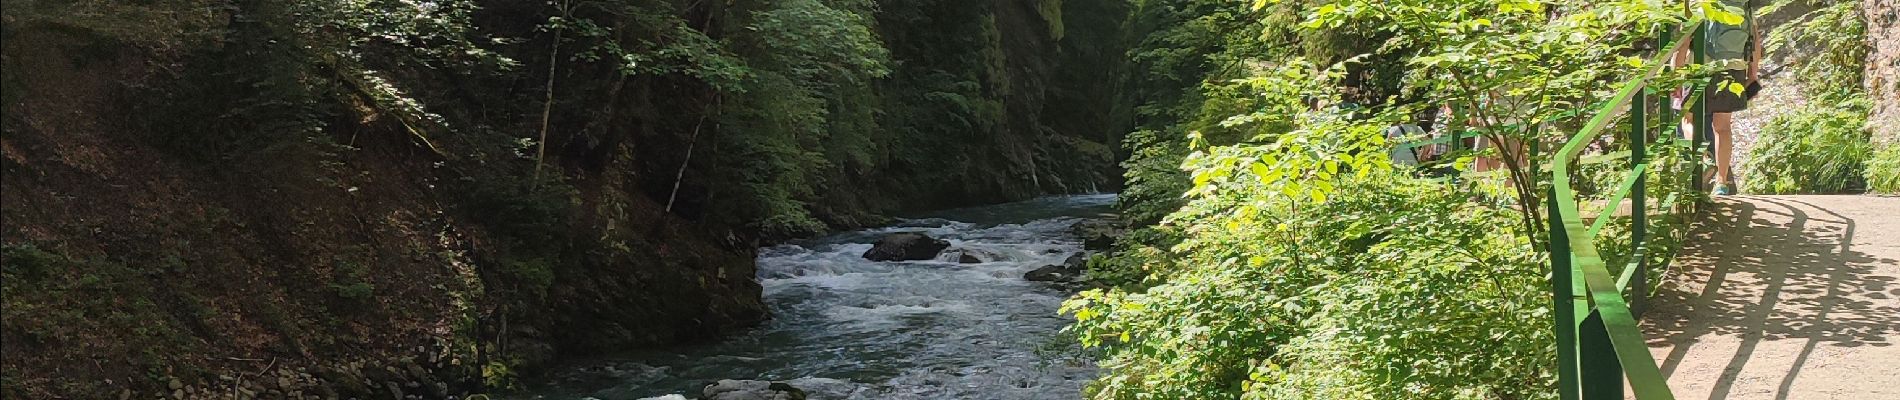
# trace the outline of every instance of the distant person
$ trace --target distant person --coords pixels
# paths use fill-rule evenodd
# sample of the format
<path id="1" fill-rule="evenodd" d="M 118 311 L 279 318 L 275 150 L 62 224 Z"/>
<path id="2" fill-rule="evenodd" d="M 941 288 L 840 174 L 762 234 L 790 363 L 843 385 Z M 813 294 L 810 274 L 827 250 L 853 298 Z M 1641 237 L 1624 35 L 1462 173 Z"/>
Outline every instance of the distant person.
<path id="1" fill-rule="evenodd" d="M 1747 109 L 1748 101 L 1760 90 L 1759 75 L 1762 46 L 1760 42 L 1762 37 L 1752 15 L 1756 7 L 1756 0 L 1721 0 L 1723 4 L 1740 9 L 1743 18 L 1740 24 L 1726 24 L 1709 19 L 1704 32 L 1707 42 L 1706 63 L 1720 71 L 1709 82 L 1702 93 L 1707 109 L 1711 112 L 1710 127 L 1713 139 L 1715 168 L 1713 176 L 1714 195 L 1730 195 L 1736 192 L 1732 167 L 1733 138 L 1732 129 L 1732 113 Z M 1683 113 L 1682 131 L 1686 135 L 1694 135 L 1693 113 Z M 1686 110 L 1693 108 L 1681 103 L 1687 97 L 1685 92 L 1678 91 L 1676 98 L 1677 108 Z M 1686 51 L 1675 56 L 1678 65 L 1686 65 L 1689 57 Z"/>
<path id="2" fill-rule="evenodd" d="M 1390 159 L 1393 165 L 1418 166 L 1422 160 L 1429 160 L 1434 156 L 1433 151 L 1434 144 L 1414 145 L 1409 142 L 1420 140 L 1430 140 L 1424 129 L 1415 124 L 1406 123 L 1387 127 L 1384 132 L 1391 149 Z"/>

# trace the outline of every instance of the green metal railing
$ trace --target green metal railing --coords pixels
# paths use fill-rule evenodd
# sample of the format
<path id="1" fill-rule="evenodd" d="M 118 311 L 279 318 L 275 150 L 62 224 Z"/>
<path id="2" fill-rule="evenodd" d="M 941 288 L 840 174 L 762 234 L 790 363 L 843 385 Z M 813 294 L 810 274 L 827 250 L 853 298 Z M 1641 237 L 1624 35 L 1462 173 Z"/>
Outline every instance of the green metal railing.
<path id="1" fill-rule="evenodd" d="M 1559 390 L 1563 399 L 1623 399 L 1626 385 L 1638 400 L 1674 399 L 1665 379 L 1649 352 L 1635 317 L 1647 300 L 1649 281 L 1644 253 L 1649 224 L 1646 178 L 1651 169 L 1646 148 L 1651 126 L 1644 113 L 1654 103 L 1660 127 L 1659 138 L 1675 138 L 1678 124 L 1669 107 L 1654 102 L 1647 87 L 1677 53 L 1693 45 L 1694 63 L 1702 63 L 1706 42 L 1701 34 L 1704 19 L 1696 18 L 1681 25 L 1687 31 L 1679 36 L 1666 28 L 1658 37 L 1658 51 L 1644 75 L 1624 83 L 1611 100 L 1599 106 L 1583 128 L 1566 142 L 1548 165 L 1553 181 L 1546 203 L 1550 227 L 1548 247 L 1552 266 L 1551 286 L 1559 365 Z M 1590 225 L 1585 225 L 1571 181 L 1572 168 L 1580 163 L 1577 154 L 1627 111 L 1630 129 L 1624 142 L 1629 149 L 1596 157 L 1595 163 L 1627 157 L 1629 171 L 1605 202 L 1605 206 Z M 1594 239 L 1625 198 L 1631 202 L 1631 260 L 1616 277 L 1609 272 Z M 1693 118 L 1690 146 L 1698 156 L 1705 149 L 1703 135 L 1709 131 L 1706 108 L 1700 92 L 1706 81 L 1692 87 L 1686 104 Z M 1700 192 L 1701 157 L 1695 157 L 1691 180 L 1694 190 Z"/>

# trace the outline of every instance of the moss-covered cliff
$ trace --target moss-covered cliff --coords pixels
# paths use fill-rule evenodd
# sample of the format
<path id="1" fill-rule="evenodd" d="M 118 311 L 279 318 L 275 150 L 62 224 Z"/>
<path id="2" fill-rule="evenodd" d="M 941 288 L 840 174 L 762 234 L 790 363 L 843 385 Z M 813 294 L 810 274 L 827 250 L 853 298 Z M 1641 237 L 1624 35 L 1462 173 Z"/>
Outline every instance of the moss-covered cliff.
<path id="1" fill-rule="evenodd" d="M 5 10 L 0 158 L 5 320 L 1 394 L 8 398 L 94 398 L 157 393 L 216 398 L 234 391 L 382 397 L 394 392 L 433 398 L 485 389 L 557 356 L 712 338 L 766 318 L 752 264 L 758 243 L 876 222 L 890 213 L 1116 187 L 1113 147 L 1129 118 L 1120 90 L 1122 1 L 995 0 L 990 2 L 827 0 L 698 2 L 669 0 L 370 2 L 174 0 L 154 2 L 10 3 Z"/>

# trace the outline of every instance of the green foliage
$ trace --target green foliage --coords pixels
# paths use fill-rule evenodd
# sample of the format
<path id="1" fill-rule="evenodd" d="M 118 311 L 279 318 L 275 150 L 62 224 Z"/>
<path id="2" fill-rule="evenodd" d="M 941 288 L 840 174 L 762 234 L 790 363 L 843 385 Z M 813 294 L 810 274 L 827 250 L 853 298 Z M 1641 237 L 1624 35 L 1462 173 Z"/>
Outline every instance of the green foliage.
<path id="1" fill-rule="evenodd" d="M 481 368 L 481 374 L 483 386 L 500 390 L 516 389 L 521 377 L 518 368 L 520 361 L 512 359 L 491 360 Z"/>
<path id="2" fill-rule="evenodd" d="M 339 259 L 332 264 L 331 279 L 327 286 L 339 302 L 339 306 L 332 309 L 345 311 L 360 310 L 374 304 L 376 291 L 369 265 L 357 257 L 366 256 L 372 250 L 363 246 L 352 246 L 338 252 Z M 281 314 L 274 306 L 271 311 Z"/>
<path id="3" fill-rule="evenodd" d="M 1156 260 L 1173 260 L 1174 253 L 1169 251 L 1183 239 L 1178 227 L 1162 225 L 1136 229 L 1117 241 L 1115 252 L 1110 255 L 1099 254 L 1091 257 L 1087 264 L 1087 275 L 1092 281 L 1118 285 L 1131 290 L 1160 282 L 1175 271 L 1171 269 L 1157 269 L 1175 264 Z"/>
<path id="4" fill-rule="evenodd" d="M 501 269 L 508 279 L 512 286 L 520 288 L 534 298 L 544 298 L 554 283 L 555 279 L 554 265 L 543 258 L 506 260 L 501 263 Z"/>
<path id="5" fill-rule="evenodd" d="M 792 0 L 775 2 L 770 7 L 752 13 L 746 30 L 754 34 L 740 38 L 745 47 L 757 49 L 746 53 L 759 55 L 758 67 L 785 74 L 806 85 L 860 84 L 888 74 L 888 51 L 871 31 L 871 3 L 865 0 Z"/>
<path id="6" fill-rule="evenodd" d="M 1131 219 L 1160 221 L 1118 244 L 1118 254 L 1090 262 L 1091 275 L 1122 286 L 1080 294 L 1063 308 L 1078 319 L 1072 330 L 1085 345 L 1103 350 L 1103 375 L 1087 394 L 1094 399 L 1422 398 L 1427 399 L 1555 398 L 1545 264 L 1535 244 L 1542 240 L 1543 216 L 1517 204 L 1540 204 L 1550 181 L 1541 169 L 1554 147 L 1580 128 L 1579 113 L 1611 95 L 1612 85 L 1647 67 L 1640 46 L 1665 25 L 1681 21 L 1680 9 L 1646 1 L 1423 1 L 1230 2 L 1154 1 L 1138 3 L 1137 24 L 1154 24 L 1133 57 L 1149 86 L 1138 87 L 1140 129 L 1129 136 L 1128 180 L 1121 207 Z M 1449 105 L 1451 130 L 1474 130 L 1493 143 L 1527 143 L 1450 156 L 1505 160 L 1510 178 L 1455 184 L 1412 177 L 1413 171 L 1391 165 L 1382 129 Z M 1691 163 L 1659 142 L 1653 194 L 1687 187 L 1674 178 Z M 1622 175 L 1600 170 L 1582 186 L 1608 188 Z M 1663 86 L 1706 73 L 1702 68 L 1686 68 L 1659 80 Z"/>
<path id="7" fill-rule="evenodd" d="M 1540 264 L 1519 232 L 1512 232 L 1508 211 L 1466 206 L 1463 196 L 1445 186 L 1383 173 L 1340 177 L 1340 195 L 1317 205 L 1259 184 L 1236 188 L 1225 195 L 1194 200 L 1168 223 L 1188 229 L 1187 239 L 1174 249 L 1179 259 L 1153 259 L 1151 269 L 1175 271 L 1166 282 L 1143 291 L 1088 291 L 1064 306 L 1078 318 L 1074 329 L 1086 344 L 1105 350 L 1101 365 L 1109 372 L 1092 388 L 1093 398 L 1425 398 L 1540 397 L 1548 394 L 1550 353 Z"/>
<path id="8" fill-rule="evenodd" d="M 754 71 L 744 82 L 744 95 L 732 97 L 729 111 L 720 116 L 722 162 L 731 165 L 738 196 L 720 200 L 742 220 L 769 238 L 804 236 L 828 229 L 811 208 L 827 190 L 839 163 L 863 169 L 876 161 L 873 137 L 878 126 L 871 113 L 860 110 L 871 103 L 869 85 L 888 74 L 888 52 L 871 32 L 868 2 L 801 0 L 775 3 L 749 13 L 745 30 L 734 36 L 735 45 Z"/>
<path id="9" fill-rule="evenodd" d="M 1804 3 L 1815 6 L 1813 10 L 1773 29 L 1765 39 L 1766 49 L 1770 54 L 1781 54 L 1788 64 L 1785 74 L 1791 77 L 1809 94 L 1823 95 L 1844 90 L 1858 90 L 1871 44 L 1867 39 L 1865 22 L 1860 12 L 1861 0 L 1782 0 L 1760 10 L 1757 14 L 1767 14 L 1796 3 Z"/>
<path id="10" fill-rule="evenodd" d="M 1900 194 L 1900 145 L 1890 144 L 1880 149 L 1875 151 L 1871 159 L 1867 161 L 1865 175 L 1868 189 L 1874 192 L 1890 194 Z"/>
<path id="11" fill-rule="evenodd" d="M 1036 8 L 1039 15 L 1047 24 L 1050 37 L 1056 40 L 1061 40 L 1065 35 L 1065 26 L 1062 12 L 1064 0 L 1038 0 L 1036 3 Z"/>
<path id="12" fill-rule="evenodd" d="M 473 321 L 458 325 L 469 349 L 494 349 L 497 316 L 527 327 L 549 323 L 548 309 L 590 309 L 594 290 L 620 289 L 626 283 L 688 283 L 754 239 L 778 240 L 869 221 L 880 212 L 1017 199 L 1049 192 L 1090 190 L 1103 181 L 1126 123 L 1114 99 L 1120 58 L 1121 2 L 1045 0 L 1022 5 L 957 1 L 788 0 L 778 1 L 569 0 L 509 2 L 476 0 L 238 1 L 8 2 L 5 32 L 11 61 L 17 44 L 75 47 L 75 61 L 119 61 L 109 80 L 145 73 L 99 98 L 127 98 L 132 122 L 99 124 L 167 151 L 155 161 L 184 160 L 184 180 L 206 176 L 242 191 L 192 201 L 270 201 L 244 193 L 263 192 L 334 211 L 361 206 L 367 223 L 413 223 L 427 239 L 382 249 L 391 253 L 288 269 L 308 290 L 286 291 L 334 310 L 305 310 L 301 304 L 218 310 L 285 332 L 307 330 L 347 311 L 372 311 L 408 288 L 376 273 L 399 253 L 439 245 L 456 276 L 450 305 Z M 7 284 L 41 279 L 33 251 L 8 251 Z M 87 290 L 118 289 L 149 283 L 117 270 L 81 281 Z M 19 80 L 10 60 L 3 83 L 9 100 L 45 98 L 14 89 L 49 87 Z M 334 240 L 332 230 L 285 225 L 287 238 Z M 106 331 L 79 312 L 46 328 Z M 14 40 L 22 30 L 47 31 L 80 44 Z M 35 295 L 20 298 L 92 313 L 92 308 Z M 498 382 L 510 381 L 515 363 L 489 368 Z M 262 257 L 300 243 L 268 239 Z M 8 305 L 10 329 L 13 316 L 51 309 Z M 285 211 L 288 219 L 333 215 Z M 1088 74 L 1058 76 L 1067 68 L 1088 68 Z M 1086 15 L 1089 26 L 1067 23 Z"/>
<path id="13" fill-rule="evenodd" d="M 1143 224 L 1156 222 L 1182 205 L 1180 196 L 1188 187 L 1188 178 L 1180 166 L 1188 153 L 1188 134 L 1198 128 L 1214 125 L 1200 117 L 1203 103 L 1214 94 L 1202 90 L 1206 82 L 1224 82 L 1235 77 L 1232 66 L 1242 60 L 1240 56 L 1262 54 L 1260 36 L 1250 34 L 1272 26 L 1247 17 L 1227 1 L 1138 1 L 1129 25 L 1141 34 L 1130 54 L 1136 130 L 1125 137 L 1122 144 L 1130 153 L 1123 163 L 1125 186 L 1117 205 L 1130 220 Z M 1215 115 L 1216 121 L 1228 115 Z"/>
<path id="14" fill-rule="evenodd" d="M 1187 145 L 1185 141 L 1161 137 L 1162 133 L 1150 130 L 1140 130 L 1127 135 L 1124 146 L 1131 149 L 1131 157 L 1122 164 L 1126 171 L 1125 188 L 1118 198 L 1119 207 L 1126 218 L 1143 224 L 1157 222 L 1180 207 L 1181 193 L 1185 193 L 1189 186 L 1188 181 L 1180 168 L 1187 152 Z"/>
<path id="15" fill-rule="evenodd" d="M 451 187 L 458 198 L 456 204 L 467 215 L 478 216 L 477 220 L 493 231 L 500 233 L 505 243 L 497 243 L 504 248 L 535 252 L 557 249 L 567 241 L 568 236 L 564 219 L 573 207 L 570 200 L 574 195 L 569 188 L 558 183 L 536 184 L 525 176 L 495 172 L 475 171 L 487 179 L 466 178 L 455 181 Z"/>
<path id="16" fill-rule="evenodd" d="M 353 282 L 355 283 L 341 284 L 339 283 L 331 285 L 332 290 L 342 299 L 353 301 L 365 301 L 371 298 L 374 294 L 374 286 L 366 282 Z"/>
<path id="17" fill-rule="evenodd" d="M 657 76 L 680 74 L 697 79 L 720 91 L 743 91 L 742 81 L 751 70 L 728 50 L 723 43 L 688 25 L 685 20 L 669 13 L 667 9 L 644 1 L 563 0 L 552 4 L 564 15 L 552 15 L 539 29 L 543 31 L 560 31 L 569 35 L 567 40 L 578 42 L 582 48 L 570 52 L 572 61 L 610 64 L 620 74 L 628 76 L 642 75 Z"/>
<path id="18" fill-rule="evenodd" d="M 1859 1 L 1806 0 L 1816 8 L 1773 30 L 1766 39 L 1767 51 L 1782 55 L 1788 62 L 1787 72 L 1811 100 L 1792 112 L 1778 115 L 1762 128 L 1744 169 L 1745 179 L 1743 190 L 1750 193 L 1778 194 L 1791 193 L 1835 193 L 1865 189 L 1881 190 L 1874 168 L 1881 168 L 1866 124 L 1872 108 L 1861 87 L 1864 61 L 1871 50 Z M 1801 0 L 1774 3 L 1762 11 L 1768 13 Z"/>
<path id="19" fill-rule="evenodd" d="M 189 336 L 192 321 L 180 321 L 173 312 L 187 313 L 199 305 L 182 303 L 190 295 L 156 289 L 152 278 L 173 272 L 157 266 L 135 266 L 103 258 L 75 257 L 29 242 L 0 244 L 0 319 L 5 320 L 9 346 L 56 347 L 62 346 L 143 349 L 148 357 L 126 361 L 138 366 L 154 368 L 164 366 L 168 360 L 150 356 L 155 349 L 195 350 L 201 343 Z M 93 390 L 98 388 L 85 385 L 75 385 L 65 390 Z"/>
<path id="20" fill-rule="evenodd" d="M 1874 155 L 1871 135 L 1866 129 L 1870 104 L 1867 99 L 1852 94 L 1829 98 L 1817 99 L 1789 113 L 1778 116 L 1762 127 L 1756 142 L 1749 152 L 1749 162 L 1745 167 L 1746 180 L 1742 189 L 1749 193 L 1776 194 L 1801 193 L 1838 193 L 1865 188 L 1866 163 Z"/>
<path id="21" fill-rule="evenodd" d="M 0 247 L 0 258 L 5 259 L 0 264 L 0 272 L 8 282 L 14 282 L 23 281 L 30 282 L 44 277 L 66 261 L 63 256 L 43 250 L 31 244 L 6 244 Z"/>
<path id="22" fill-rule="evenodd" d="M 1106 374 L 1091 390 L 1093 398 L 1462 398 L 1535 396 L 1550 386 L 1542 359 L 1551 351 L 1543 339 L 1542 274 L 1525 233 L 1510 230 L 1509 208 L 1471 207 L 1460 190 L 1395 173 L 1384 155 L 1381 129 L 1404 114 L 1404 107 L 1371 114 L 1337 107 L 1311 108 L 1308 101 L 1336 104 L 1346 69 L 1341 63 L 1323 69 L 1296 59 L 1229 86 L 1243 112 L 1214 125 L 1240 140 L 1239 144 L 1207 146 L 1202 135 L 1191 136 L 1195 151 L 1184 160 L 1192 181 L 1187 206 L 1163 220 L 1163 229 L 1181 232 L 1181 241 L 1166 251 L 1132 251 L 1091 265 L 1094 274 L 1130 273 L 1133 262 L 1150 275 L 1150 287 L 1086 292 L 1064 306 L 1078 319 L 1073 329 L 1085 345 L 1103 349 Z M 1490 351 L 1500 342 L 1513 344 L 1509 351 Z"/>
<path id="23" fill-rule="evenodd" d="M 131 2 L 103 0 L 71 0 L 67 1 L 16 1 L 4 8 L 9 31 L 20 26 L 47 25 L 89 33 L 110 40 L 156 50 L 166 50 L 199 44 L 220 34 L 219 28 L 223 20 L 229 17 L 228 5 L 222 0 L 166 0 Z"/>

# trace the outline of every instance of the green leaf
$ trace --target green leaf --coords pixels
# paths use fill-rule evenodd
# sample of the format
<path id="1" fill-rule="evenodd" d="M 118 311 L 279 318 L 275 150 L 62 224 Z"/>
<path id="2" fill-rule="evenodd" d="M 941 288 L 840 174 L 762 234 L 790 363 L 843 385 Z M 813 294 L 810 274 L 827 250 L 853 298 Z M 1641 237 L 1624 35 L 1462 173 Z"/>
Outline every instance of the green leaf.
<path id="1" fill-rule="evenodd" d="M 1705 14 L 1710 20 L 1727 25 L 1741 25 L 1744 21 L 1744 17 L 1738 12 L 1732 11 L 1731 7 L 1711 1 L 1702 4 L 1702 8 Z"/>

